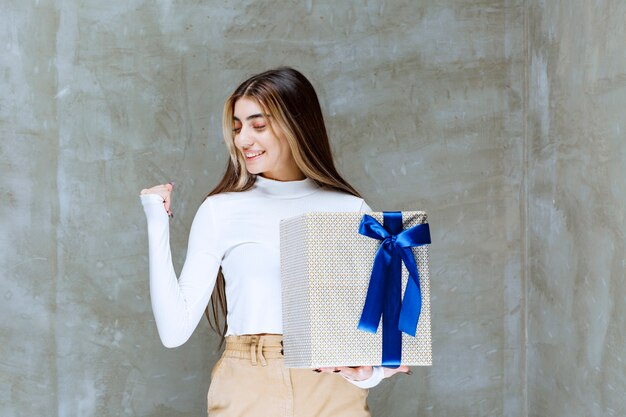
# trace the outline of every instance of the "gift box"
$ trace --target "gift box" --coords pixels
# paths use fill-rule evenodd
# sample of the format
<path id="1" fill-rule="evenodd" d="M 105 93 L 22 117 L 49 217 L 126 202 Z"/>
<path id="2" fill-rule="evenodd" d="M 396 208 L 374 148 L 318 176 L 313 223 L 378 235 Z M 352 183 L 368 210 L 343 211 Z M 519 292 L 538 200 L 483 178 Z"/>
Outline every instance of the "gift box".
<path id="1" fill-rule="evenodd" d="M 430 240 L 426 213 L 422 211 L 399 212 L 311 212 L 280 220 L 280 258 L 282 283 L 283 341 L 286 367 L 311 368 L 338 366 L 380 365 L 394 367 L 399 365 L 428 366 L 432 364 L 431 322 L 430 315 L 430 287 L 427 244 Z"/>

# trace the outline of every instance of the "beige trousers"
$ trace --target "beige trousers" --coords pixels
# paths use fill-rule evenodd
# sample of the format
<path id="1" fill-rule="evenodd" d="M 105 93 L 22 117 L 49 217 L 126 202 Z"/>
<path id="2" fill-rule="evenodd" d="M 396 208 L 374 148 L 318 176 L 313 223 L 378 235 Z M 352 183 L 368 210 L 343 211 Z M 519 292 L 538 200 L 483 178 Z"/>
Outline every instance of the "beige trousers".
<path id="1" fill-rule="evenodd" d="M 226 349 L 212 370 L 211 381 L 207 397 L 208 417 L 371 417 L 367 404 L 368 390 L 357 387 L 338 374 L 328 373 L 317 373 L 309 369 L 286 368 L 282 358 L 282 335 L 245 335 L 243 336 L 227 336 L 226 341 Z"/>

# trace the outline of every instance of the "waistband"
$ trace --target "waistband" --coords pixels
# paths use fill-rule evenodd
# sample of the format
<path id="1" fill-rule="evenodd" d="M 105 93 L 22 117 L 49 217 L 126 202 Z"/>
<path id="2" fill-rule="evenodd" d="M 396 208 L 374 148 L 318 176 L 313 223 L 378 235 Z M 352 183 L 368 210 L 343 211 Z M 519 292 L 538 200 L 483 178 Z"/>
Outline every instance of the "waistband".
<path id="1" fill-rule="evenodd" d="M 259 363 L 263 366 L 267 365 L 266 359 L 272 359 L 283 358 L 284 354 L 283 349 L 282 335 L 271 334 L 269 335 L 242 335 L 236 336 L 234 335 L 226 336 L 226 347 L 222 356 L 227 357 L 245 359 L 249 359 L 254 367 Z"/>

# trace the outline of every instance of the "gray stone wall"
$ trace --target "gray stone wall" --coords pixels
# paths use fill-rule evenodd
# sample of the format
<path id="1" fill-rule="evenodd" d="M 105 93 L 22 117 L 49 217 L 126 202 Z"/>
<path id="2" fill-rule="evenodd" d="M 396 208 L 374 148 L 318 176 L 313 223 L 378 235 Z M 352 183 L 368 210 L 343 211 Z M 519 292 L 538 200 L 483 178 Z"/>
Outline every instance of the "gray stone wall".
<path id="1" fill-rule="evenodd" d="M 591 3 L 583 1 L 531 1 L 529 5 L 530 27 L 529 77 L 531 94 L 527 143 L 529 198 L 527 228 L 530 242 L 528 296 L 528 397 L 530 416 L 575 416 L 602 417 L 626 415 L 626 252 L 625 248 L 626 218 L 626 144 L 624 116 L 626 105 L 626 57 L 624 51 L 626 3 L 618 1 Z"/>
<path id="2" fill-rule="evenodd" d="M 205 416 L 210 369 L 218 356 L 217 339 L 204 319 L 187 344 L 172 350 L 160 345 L 149 302 L 146 222 L 137 195 L 141 187 L 173 180 L 177 181 L 171 239 L 175 268 L 181 271 L 191 220 L 204 196 L 220 179 L 227 159 L 220 123 L 223 102 L 235 86 L 249 75 L 279 65 L 292 65 L 310 77 L 320 96 L 338 166 L 375 210 L 428 210 L 433 236 L 431 259 L 434 365 L 384 381 L 369 393 L 373 416 L 618 416 L 626 414 L 624 324 L 624 148 L 621 115 L 624 104 L 624 6 L 616 0 L 597 3 L 528 0 L 478 1 L 206 1 L 38 1 L 3 1 L 0 16 L 0 174 L 1 269 L 0 406 L 1 416 Z"/>

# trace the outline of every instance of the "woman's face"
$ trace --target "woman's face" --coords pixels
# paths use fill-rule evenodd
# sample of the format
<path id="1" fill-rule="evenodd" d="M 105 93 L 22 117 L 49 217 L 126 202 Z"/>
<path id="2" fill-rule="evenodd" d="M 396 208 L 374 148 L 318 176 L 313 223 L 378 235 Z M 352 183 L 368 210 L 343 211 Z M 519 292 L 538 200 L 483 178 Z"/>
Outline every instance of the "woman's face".
<path id="1" fill-rule="evenodd" d="M 270 126 L 271 120 L 255 101 L 243 97 L 235 101 L 233 126 L 234 142 L 236 147 L 244 156 L 248 172 L 255 174 L 260 174 L 271 179 L 286 181 L 302 179 L 303 175 L 295 163 L 291 151 L 283 134 L 274 125 L 274 129 Z"/>

